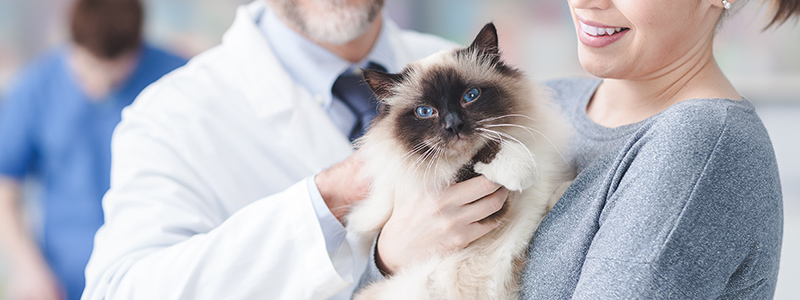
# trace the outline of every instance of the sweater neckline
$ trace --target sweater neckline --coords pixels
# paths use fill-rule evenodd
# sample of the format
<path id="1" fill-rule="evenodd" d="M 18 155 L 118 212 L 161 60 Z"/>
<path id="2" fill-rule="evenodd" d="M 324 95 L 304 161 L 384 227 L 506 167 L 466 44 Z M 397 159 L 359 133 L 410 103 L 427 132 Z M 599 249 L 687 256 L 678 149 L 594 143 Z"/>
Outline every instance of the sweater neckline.
<path id="1" fill-rule="evenodd" d="M 608 127 L 598 124 L 589 118 L 587 112 L 587 107 L 589 102 L 603 81 L 602 79 L 594 79 L 579 96 L 579 100 L 573 108 L 573 115 L 578 116 L 574 125 L 576 131 L 589 138 L 597 140 L 612 140 L 628 136 L 646 124 L 650 123 L 677 107 L 701 101 L 719 101 L 738 106 L 741 106 L 749 110 L 755 109 L 753 106 L 744 96 L 742 100 L 735 100 L 724 98 L 702 98 L 688 99 L 674 104 L 652 116 L 637 122 L 616 127 Z"/>

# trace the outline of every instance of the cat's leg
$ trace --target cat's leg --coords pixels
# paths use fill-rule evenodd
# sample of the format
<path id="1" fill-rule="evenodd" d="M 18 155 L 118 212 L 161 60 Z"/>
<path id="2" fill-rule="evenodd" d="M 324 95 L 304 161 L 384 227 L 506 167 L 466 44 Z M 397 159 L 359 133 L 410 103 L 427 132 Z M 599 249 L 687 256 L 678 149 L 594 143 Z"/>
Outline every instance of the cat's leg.
<path id="1" fill-rule="evenodd" d="M 484 175 L 490 180 L 504 186 L 508 189 L 514 191 L 521 191 L 533 185 L 539 178 L 539 172 L 537 163 L 537 159 L 531 151 L 526 147 L 518 142 L 505 140 L 501 144 L 501 149 L 490 163 L 486 164 L 480 162 L 475 164 L 474 168 L 477 173 Z"/>

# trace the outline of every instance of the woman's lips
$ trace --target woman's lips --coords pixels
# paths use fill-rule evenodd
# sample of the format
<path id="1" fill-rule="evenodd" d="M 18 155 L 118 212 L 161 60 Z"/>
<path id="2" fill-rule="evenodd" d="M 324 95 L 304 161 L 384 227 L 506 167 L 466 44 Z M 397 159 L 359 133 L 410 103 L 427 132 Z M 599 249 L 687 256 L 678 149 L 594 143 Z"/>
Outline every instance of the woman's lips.
<path id="1" fill-rule="evenodd" d="M 629 30 L 629 28 L 621 27 L 614 27 L 606 26 L 595 23 L 591 25 L 586 24 L 583 20 L 579 20 L 579 26 L 578 35 L 579 39 L 584 45 L 595 48 L 601 48 L 615 42 L 624 36 Z"/>

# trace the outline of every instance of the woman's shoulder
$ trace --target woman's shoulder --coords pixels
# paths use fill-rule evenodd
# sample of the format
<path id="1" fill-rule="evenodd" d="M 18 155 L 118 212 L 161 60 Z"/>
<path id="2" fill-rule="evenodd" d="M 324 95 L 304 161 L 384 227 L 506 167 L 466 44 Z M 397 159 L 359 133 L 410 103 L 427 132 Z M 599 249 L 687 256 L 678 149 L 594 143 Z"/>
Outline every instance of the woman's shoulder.
<path id="1" fill-rule="evenodd" d="M 705 156 L 709 159 L 719 158 L 727 160 L 748 159 L 756 158 L 772 164 L 775 159 L 771 141 L 767 131 L 757 114 L 753 105 L 746 100 L 712 99 L 693 99 L 677 103 L 650 119 L 650 123 L 640 134 L 645 137 L 650 150 L 656 151 L 667 154 L 681 154 L 676 157 L 692 156 L 690 154 Z M 714 158 L 711 154 L 717 154 Z"/>
<path id="2" fill-rule="evenodd" d="M 692 99 L 680 102 L 671 106 L 652 118 L 650 127 L 661 135 L 673 138 L 687 139 L 710 138 L 715 136 L 728 135 L 761 137 L 766 135 L 766 129 L 757 114 L 753 105 L 747 100 L 713 99 Z"/>
<path id="3" fill-rule="evenodd" d="M 588 100 L 594 93 L 601 81 L 602 80 L 589 78 L 567 78 L 563 79 L 554 79 L 541 82 L 545 86 L 553 100 L 563 111 L 569 118 L 574 119 L 581 105 L 587 103 Z"/>
<path id="4" fill-rule="evenodd" d="M 560 79 L 554 79 L 543 81 L 543 84 L 550 89 L 554 98 L 560 102 L 565 100 L 578 99 L 590 96 L 592 95 L 601 81 L 600 79 L 592 78 L 564 78 Z"/>

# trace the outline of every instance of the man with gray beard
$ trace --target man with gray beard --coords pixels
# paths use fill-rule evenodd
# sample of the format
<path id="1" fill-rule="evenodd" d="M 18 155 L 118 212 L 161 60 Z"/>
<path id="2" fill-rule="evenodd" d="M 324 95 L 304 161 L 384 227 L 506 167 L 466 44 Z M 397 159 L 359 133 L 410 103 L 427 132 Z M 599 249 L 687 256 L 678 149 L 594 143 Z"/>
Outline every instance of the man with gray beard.
<path id="1" fill-rule="evenodd" d="M 365 268 L 373 241 L 346 233 L 342 221 L 350 206 L 365 196 L 369 183 L 358 175 L 360 161 L 352 146 L 376 112 L 376 104 L 360 84 L 360 68 L 376 68 L 398 73 L 406 64 L 453 45 L 436 37 L 401 30 L 382 14 L 383 0 L 259 0 L 239 8 L 235 21 L 218 46 L 195 57 L 188 64 L 148 87 L 126 111 L 113 136 L 111 188 L 103 199 L 105 223 L 96 235 L 94 250 L 86 271 L 87 286 L 82 299 L 348 299 Z M 436 203 L 453 208 L 440 213 L 437 207 L 420 208 L 419 212 L 433 216 L 385 239 L 396 242 L 392 259 L 422 255 L 413 251 L 457 248 L 494 228 L 459 222 L 458 215 L 489 216 L 501 207 L 507 191 L 480 177 L 453 186 Z"/>

